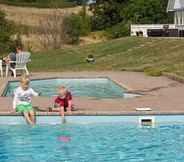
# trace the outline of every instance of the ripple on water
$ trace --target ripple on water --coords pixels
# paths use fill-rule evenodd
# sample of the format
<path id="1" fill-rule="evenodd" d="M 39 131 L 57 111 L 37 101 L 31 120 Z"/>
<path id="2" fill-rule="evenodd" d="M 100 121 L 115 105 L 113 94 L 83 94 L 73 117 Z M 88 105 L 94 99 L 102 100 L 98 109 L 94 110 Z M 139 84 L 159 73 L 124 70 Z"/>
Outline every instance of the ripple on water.
<path id="1" fill-rule="evenodd" d="M 110 124 L 104 124 L 99 124 L 80 125 L 78 124 L 72 125 L 65 125 L 61 126 L 57 125 L 36 126 L 34 129 L 28 126 L 0 126 L 0 162 L 14 162 L 12 161 L 21 162 L 65 162 L 63 161 L 72 162 L 121 162 L 119 161 L 131 162 L 183 162 L 184 156 L 184 125 L 172 125 L 162 126 L 152 129 L 147 128 L 141 129 L 133 125 L 123 125 L 122 123 Z M 57 138 L 62 136 L 71 138 L 68 142 L 63 142 Z"/>

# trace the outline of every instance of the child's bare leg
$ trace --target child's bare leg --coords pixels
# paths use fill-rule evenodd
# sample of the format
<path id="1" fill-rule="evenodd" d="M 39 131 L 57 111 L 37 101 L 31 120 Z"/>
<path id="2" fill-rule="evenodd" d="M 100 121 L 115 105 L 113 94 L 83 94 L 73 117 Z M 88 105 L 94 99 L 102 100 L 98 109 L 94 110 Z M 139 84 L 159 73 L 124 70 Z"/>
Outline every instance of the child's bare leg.
<path id="1" fill-rule="evenodd" d="M 67 107 L 67 111 L 70 115 L 72 112 L 72 108 L 71 107 Z"/>
<path id="2" fill-rule="evenodd" d="M 60 107 L 60 114 L 64 119 L 64 107 Z"/>
<path id="3" fill-rule="evenodd" d="M 30 111 L 29 113 L 30 119 L 32 122 L 33 123 L 35 124 L 35 115 L 34 111 Z"/>
<path id="4" fill-rule="evenodd" d="M 70 114 L 72 110 L 72 101 L 70 101 L 72 100 L 68 101 L 68 106 L 67 110 Z"/>
<path id="5" fill-rule="evenodd" d="M 31 125 L 35 125 L 34 124 L 31 119 L 30 120 L 29 113 L 27 112 L 23 112 L 24 117 L 25 117 L 27 122 Z"/>

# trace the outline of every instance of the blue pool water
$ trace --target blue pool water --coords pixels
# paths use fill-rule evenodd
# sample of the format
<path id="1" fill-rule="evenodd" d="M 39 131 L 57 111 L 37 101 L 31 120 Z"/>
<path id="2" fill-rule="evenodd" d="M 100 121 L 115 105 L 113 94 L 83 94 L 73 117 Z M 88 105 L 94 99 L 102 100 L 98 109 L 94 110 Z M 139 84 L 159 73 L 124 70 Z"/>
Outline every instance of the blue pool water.
<path id="1" fill-rule="evenodd" d="M 184 156 L 184 125 L 171 123 L 169 124 L 159 124 L 154 128 L 140 128 L 135 124 L 122 122 L 122 120 L 116 120 L 120 117 L 115 117 L 110 120 L 105 122 L 101 122 L 100 117 L 97 117 L 95 122 L 76 122 L 59 125 L 48 125 L 48 124 L 31 127 L 24 125 L 0 125 L 0 162 L 74 162 L 146 162 L 183 162 Z M 70 138 L 69 142 L 64 142 L 59 139 L 64 136 Z M 105 121 L 103 117 L 101 121 Z M 90 119 L 95 119 L 94 117 Z"/>
<path id="2" fill-rule="evenodd" d="M 121 87 L 109 79 L 105 78 L 85 79 L 77 79 L 71 78 L 73 79 L 57 79 L 39 80 L 35 80 L 31 81 L 31 87 L 42 94 L 42 96 L 49 96 L 49 97 L 57 94 L 57 90 L 58 86 L 63 85 L 67 87 L 72 93 L 75 96 L 85 96 L 89 97 L 106 98 L 110 98 L 125 97 L 123 98 L 130 97 L 134 97 L 137 95 L 130 94 L 126 94 L 126 93 L 125 89 Z M 9 83 L 4 94 L 4 96 L 10 96 L 13 94 L 13 90 L 20 84 L 17 82 L 9 82 Z"/>

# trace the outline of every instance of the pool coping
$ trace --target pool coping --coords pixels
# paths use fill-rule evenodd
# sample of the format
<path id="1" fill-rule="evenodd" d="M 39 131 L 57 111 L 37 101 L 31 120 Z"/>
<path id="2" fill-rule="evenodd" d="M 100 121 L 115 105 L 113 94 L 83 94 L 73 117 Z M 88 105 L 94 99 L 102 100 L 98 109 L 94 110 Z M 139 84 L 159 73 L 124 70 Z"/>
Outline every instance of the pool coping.
<path id="1" fill-rule="evenodd" d="M 156 112 L 152 111 L 148 112 L 149 111 L 139 112 L 111 112 L 113 111 L 109 112 L 110 111 L 104 112 L 105 111 L 101 112 L 96 112 L 88 111 L 90 112 L 82 111 L 78 111 L 74 112 L 70 113 L 72 114 L 68 113 L 65 113 L 65 116 L 161 116 L 170 115 L 168 116 L 173 115 L 184 115 L 184 112 L 182 111 L 163 112 Z M 38 116 L 61 116 L 56 112 L 36 112 L 35 115 Z M 1 112 L 0 115 L 1 116 L 22 116 L 22 114 L 20 113 Z"/>
<path id="2" fill-rule="evenodd" d="M 184 115 L 166 115 L 146 116 L 137 116 L 139 115 L 133 116 L 128 115 L 126 116 L 99 116 L 93 116 L 95 115 L 89 116 L 83 116 L 79 115 L 81 116 L 68 116 L 64 119 L 59 116 L 37 116 L 36 120 L 36 124 L 40 126 L 57 125 L 65 124 L 68 125 L 76 125 L 81 124 L 79 125 L 94 124 L 104 124 L 102 123 L 109 124 L 114 124 L 119 123 L 125 125 L 129 124 L 137 126 L 140 128 L 155 128 L 159 126 L 178 125 L 184 125 Z M 27 123 L 24 118 L 25 117 L 19 116 L 1 116 L 0 119 L 0 126 L 25 125 L 27 125 Z M 148 126 L 143 124 L 144 120 L 149 120 L 151 121 Z"/>
<path id="3" fill-rule="evenodd" d="M 102 76 L 100 77 L 50 77 L 40 78 L 36 79 L 38 78 L 31 79 L 31 81 L 36 81 L 45 80 L 60 79 L 107 79 L 116 85 L 125 90 L 126 90 L 126 93 L 130 93 L 130 94 L 132 93 L 133 95 L 133 91 L 130 91 L 127 86 L 120 84 L 116 81 L 107 76 Z M 17 79 L 11 80 L 6 81 L 4 85 L 3 84 L 3 88 L 0 89 L 0 96 L 3 97 L 8 97 L 4 95 L 6 93 L 8 84 L 11 82 L 16 82 L 20 81 L 16 78 Z M 137 93 L 134 94 L 141 95 L 145 95 L 142 93 L 137 92 Z M 94 96 L 93 98 L 95 98 Z"/>

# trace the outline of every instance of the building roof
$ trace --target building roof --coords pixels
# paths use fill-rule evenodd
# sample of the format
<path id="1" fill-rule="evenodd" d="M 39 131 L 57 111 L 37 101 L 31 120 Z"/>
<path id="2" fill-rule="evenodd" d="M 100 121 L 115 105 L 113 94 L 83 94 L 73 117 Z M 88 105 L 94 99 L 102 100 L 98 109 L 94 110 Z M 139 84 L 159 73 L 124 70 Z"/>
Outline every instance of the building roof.
<path id="1" fill-rule="evenodd" d="M 184 0 L 170 0 L 168 1 L 167 12 L 171 11 L 184 10 Z"/>

